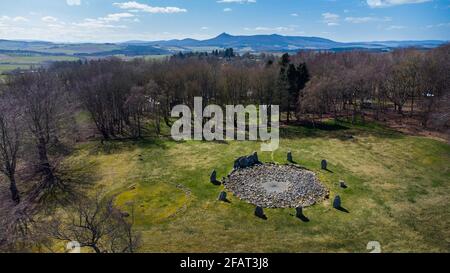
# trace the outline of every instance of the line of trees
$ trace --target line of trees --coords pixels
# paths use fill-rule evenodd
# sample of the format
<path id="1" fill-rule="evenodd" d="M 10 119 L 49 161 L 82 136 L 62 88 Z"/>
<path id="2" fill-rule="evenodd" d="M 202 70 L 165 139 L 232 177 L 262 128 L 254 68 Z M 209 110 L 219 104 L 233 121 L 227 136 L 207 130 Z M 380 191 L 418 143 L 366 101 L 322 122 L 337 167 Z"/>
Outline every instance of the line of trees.
<path id="1" fill-rule="evenodd" d="M 424 128 L 429 128 L 448 131 L 450 126 L 449 112 L 450 54 L 450 45 L 445 46 L 429 51 L 410 49 L 403 49 L 388 53 L 381 53 L 377 54 L 366 52 L 322 53 L 305 52 L 295 56 L 298 60 L 306 61 L 313 76 L 300 97 L 300 115 L 312 115 L 320 116 L 331 113 L 336 119 L 343 116 L 350 117 L 353 122 L 359 116 L 370 114 L 377 120 L 384 118 L 391 112 L 397 112 L 401 118 L 405 116 L 418 118 Z"/>

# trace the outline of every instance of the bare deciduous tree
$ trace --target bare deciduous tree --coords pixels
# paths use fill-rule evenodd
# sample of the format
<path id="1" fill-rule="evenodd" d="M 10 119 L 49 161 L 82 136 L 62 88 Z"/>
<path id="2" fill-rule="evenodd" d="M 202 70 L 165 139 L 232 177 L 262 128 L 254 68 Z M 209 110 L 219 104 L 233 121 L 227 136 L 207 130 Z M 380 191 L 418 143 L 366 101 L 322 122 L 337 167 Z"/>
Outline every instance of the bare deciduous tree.
<path id="1" fill-rule="evenodd" d="M 20 195 L 16 183 L 16 170 L 21 138 L 20 127 L 19 129 L 20 123 L 19 119 L 20 117 L 20 112 L 13 100 L 10 96 L 4 95 L 0 99 L 0 172 L 4 174 L 9 181 L 12 200 L 18 204 L 20 201 Z"/>
<path id="2" fill-rule="evenodd" d="M 39 70 L 14 76 L 11 83 L 11 94 L 16 98 L 18 103 L 17 107 L 22 111 L 25 123 L 32 141 L 37 151 L 38 158 L 37 170 L 42 176 L 42 182 L 39 186 L 39 189 L 49 189 L 58 186 L 59 182 L 54 172 L 54 167 L 51 165 L 48 153 L 50 145 L 56 142 L 58 138 L 59 123 L 62 119 L 61 117 L 64 107 L 62 98 L 64 94 L 63 88 L 56 74 L 50 73 L 43 70 Z"/>
<path id="3" fill-rule="evenodd" d="M 81 247 L 86 247 L 97 253 L 116 253 L 135 252 L 140 244 L 140 237 L 133 229 L 132 223 L 127 222 L 124 215 L 121 211 L 114 207 L 112 198 L 103 198 L 98 193 L 94 199 L 83 198 L 76 202 L 66 212 L 67 215 L 64 220 L 55 219 L 51 225 L 49 235 L 53 238 L 67 242 L 74 241 L 78 242 Z"/>

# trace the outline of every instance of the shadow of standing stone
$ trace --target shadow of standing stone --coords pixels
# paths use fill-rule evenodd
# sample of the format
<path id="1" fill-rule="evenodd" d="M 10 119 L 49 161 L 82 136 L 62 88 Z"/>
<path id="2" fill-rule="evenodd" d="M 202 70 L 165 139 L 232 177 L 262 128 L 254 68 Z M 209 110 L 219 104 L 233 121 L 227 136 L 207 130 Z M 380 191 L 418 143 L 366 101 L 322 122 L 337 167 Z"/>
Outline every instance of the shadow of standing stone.
<path id="1" fill-rule="evenodd" d="M 210 182 L 215 185 L 220 185 L 221 183 L 221 182 L 217 180 L 217 174 L 216 170 L 212 170 L 214 171 L 212 172 L 210 178 Z"/>
<path id="2" fill-rule="evenodd" d="M 266 215 L 265 215 L 262 207 L 258 206 L 255 209 L 255 213 L 254 211 L 255 216 L 262 219 L 267 220 L 267 219 Z"/>
<path id="3" fill-rule="evenodd" d="M 348 187 L 345 182 L 346 181 L 340 180 L 339 183 L 340 187 L 344 189 L 348 188 Z"/>
<path id="4" fill-rule="evenodd" d="M 342 208 L 341 199 L 339 195 L 337 195 L 334 199 L 333 204 L 333 208 L 334 208 L 340 211 L 347 213 L 349 213 L 349 211 L 343 207 Z"/>
<path id="5" fill-rule="evenodd" d="M 219 194 L 218 200 L 223 202 L 230 203 L 230 202 L 227 198 L 227 193 L 223 191 Z"/>
<path id="6" fill-rule="evenodd" d="M 304 222 L 308 222 L 310 221 L 309 218 L 306 217 L 303 213 L 302 207 L 297 207 L 296 210 L 296 217 L 303 221 Z"/>

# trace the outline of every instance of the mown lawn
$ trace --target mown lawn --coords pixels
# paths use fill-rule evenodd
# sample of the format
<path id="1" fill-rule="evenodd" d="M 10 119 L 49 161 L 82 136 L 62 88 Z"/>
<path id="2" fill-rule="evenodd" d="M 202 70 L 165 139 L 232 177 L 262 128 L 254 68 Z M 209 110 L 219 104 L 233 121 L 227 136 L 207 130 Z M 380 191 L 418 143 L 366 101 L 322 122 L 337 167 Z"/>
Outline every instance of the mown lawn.
<path id="1" fill-rule="evenodd" d="M 131 212 L 133 206 L 135 214 L 135 227 L 142 232 L 143 244 L 141 251 L 146 252 L 368 252 L 366 248 L 368 241 L 380 241 L 383 252 L 450 252 L 450 145 L 436 140 L 403 135 L 373 124 L 364 126 L 328 123 L 319 129 L 292 126 L 282 129 L 280 149 L 273 153 L 259 153 L 260 160 L 286 163 L 286 151 L 291 150 L 297 163 L 316 172 L 322 181 L 331 190 L 331 199 L 303 210 L 311 222 L 303 222 L 294 217 L 295 210 L 289 209 L 276 209 L 264 210 L 269 220 L 261 220 L 253 216 L 254 206 L 246 203 L 229 194 L 230 203 L 215 201 L 223 187 L 209 184 L 209 176 L 212 170 L 217 169 L 219 179 L 231 170 L 235 158 L 260 150 L 260 142 L 175 142 L 167 139 L 115 142 L 109 142 L 102 146 L 97 142 L 83 143 L 65 163 L 87 174 L 95 182 L 88 190 L 102 189 L 117 196 L 116 202 L 123 210 Z M 342 197 L 343 205 L 350 213 L 345 213 L 332 208 L 331 202 L 336 193 Z M 321 159 L 328 159 L 330 172 L 320 170 Z M 345 180 L 349 188 L 344 190 L 337 187 L 340 179 Z"/>

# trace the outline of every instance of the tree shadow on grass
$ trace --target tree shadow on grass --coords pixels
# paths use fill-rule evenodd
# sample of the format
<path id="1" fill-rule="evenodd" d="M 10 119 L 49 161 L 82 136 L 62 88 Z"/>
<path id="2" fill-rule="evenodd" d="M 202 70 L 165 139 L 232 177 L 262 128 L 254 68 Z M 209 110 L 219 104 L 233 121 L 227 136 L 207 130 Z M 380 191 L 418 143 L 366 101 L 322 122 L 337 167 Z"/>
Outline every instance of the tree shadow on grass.
<path id="1" fill-rule="evenodd" d="M 299 126 L 303 126 L 304 128 L 316 130 L 325 131 L 337 131 L 348 130 L 351 128 L 338 123 L 321 122 L 317 123 L 307 122 L 302 122 L 295 125 Z"/>
<path id="2" fill-rule="evenodd" d="M 380 138 L 398 139 L 404 137 L 404 134 L 395 130 L 388 128 L 381 124 L 374 122 L 359 123 L 351 124 L 350 122 L 340 121 L 336 122 L 332 121 L 315 122 L 314 124 L 311 122 L 303 121 L 280 127 L 280 138 L 293 139 L 301 137 L 310 138 L 316 138 L 321 137 L 338 139 L 344 141 L 357 141 L 357 136 L 361 137 L 374 136 Z"/>
<path id="3" fill-rule="evenodd" d="M 131 151 L 137 148 L 142 148 L 146 149 L 151 148 L 167 149 L 168 148 L 164 140 L 165 139 L 149 138 L 140 138 L 136 139 L 130 138 L 119 138 L 121 139 L 105 140 L 101 141 L 93 142 L 93 145 L 89 149 L 89 154 L 93 155 L 104 154 L 111 154 L 123 152 L 127 151 Z"/>

